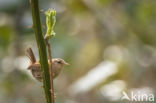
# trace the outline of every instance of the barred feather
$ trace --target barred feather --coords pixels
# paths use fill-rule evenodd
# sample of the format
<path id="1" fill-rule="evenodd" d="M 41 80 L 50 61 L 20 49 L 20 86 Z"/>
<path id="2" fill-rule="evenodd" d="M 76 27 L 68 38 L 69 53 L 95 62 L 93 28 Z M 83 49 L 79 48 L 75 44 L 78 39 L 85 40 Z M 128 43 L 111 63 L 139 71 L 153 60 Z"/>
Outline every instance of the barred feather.
<path id="1" fill-rule="evenodd" d="M 27 55 L 29 58 L 32 64 L 36 62 L 36 59 L 33 52 L 31 48 L 28 48 L 27 51 Z"/>

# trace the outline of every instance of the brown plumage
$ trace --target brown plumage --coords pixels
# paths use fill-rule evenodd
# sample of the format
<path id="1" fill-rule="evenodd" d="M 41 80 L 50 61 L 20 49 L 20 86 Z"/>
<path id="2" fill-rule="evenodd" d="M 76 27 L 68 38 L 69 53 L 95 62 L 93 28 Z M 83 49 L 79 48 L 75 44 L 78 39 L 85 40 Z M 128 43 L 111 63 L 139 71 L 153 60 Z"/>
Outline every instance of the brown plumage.
<path id="1" fill-rule="evenodd" d="M 38 60 L 37 62 L 33 52 L 31 48 L 28 48 L 27 51 L 28 56 L 30 60 L 30 64 L 27 69 L 30 70 L 33 76 L 34 77 L 39 81 L 41 82 L 42 80 L 42 73 L 40 63 Z M 52 64 L 53 74 L 53 78 L 57 77 L 65 65 L 70 65 L 67 63 L 62 59 L 58 58 L 54 58 L 53 60 L 52 58 Z M 50 60 L 48 60 L 48 64 L 50 64 Z"/>

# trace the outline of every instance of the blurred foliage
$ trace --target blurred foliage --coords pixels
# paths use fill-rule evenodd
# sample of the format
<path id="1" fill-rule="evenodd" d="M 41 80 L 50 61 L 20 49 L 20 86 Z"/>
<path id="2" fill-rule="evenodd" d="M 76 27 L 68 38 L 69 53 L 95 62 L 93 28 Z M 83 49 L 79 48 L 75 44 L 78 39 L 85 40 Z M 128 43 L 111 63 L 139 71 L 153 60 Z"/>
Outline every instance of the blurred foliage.
<path id="1" fill-rule="evenodd" d="M 126 84 L 125 85 L 124 90 L 128 91 L 134 88 L 141 88 L 146 87 L 152 89 L 152 92 L 156 94 L 156 84 L 155 80 L 156 76 L 156 36 L 156 29 L 155 31 L 156 23 L 156 0 L 52 0 L 45 0 L 47 1 L 40 0 L 40 7 L 44 12 L 41 13 L 41 18 L 44 33 L 46 33 L 46 27 L 45 29 L 46 22 L 44 13 L 49 8 L 53 8 L 57 11 L 56 22 L 54 29 L 57 35 L 51 40 L 53 57 L 57 57 L 65 59 L 71 65 L 65 68 L 60 75 L 55 81 L 56 103 L 121 103 L 120 99 L 113 100 L 113 97 L 109 98 L 105 95 L 102 94 L 102 88 L 109 87 L 109 84 L 114 83 L 119 80 Z M 38 59 L 37 47 L 33 31 L 31 27 L 32 25 L 32 19 L 30 11 L 29 0 L 22 1 L 20 0 L 0 0 L 0 92 L 0 103 L 45 103 L 42 87 L 42 84 L 33 79 L 30 73 L 26 69 L 29 63 L 29 61 L 25 53 L 26 48 L 31 46 L 35 52 Z M 106 79 L 103 79 L 96 84 L 93 88 L 86 92 L 83 92 L 79 94 L 72 94 L 71 86 L 88 75 L 91 71 L 96 69 L 102 61 L 110 61 L 117 65 L 118 71 Z M 93 78 L 89 78 L 91 82 Z"/>

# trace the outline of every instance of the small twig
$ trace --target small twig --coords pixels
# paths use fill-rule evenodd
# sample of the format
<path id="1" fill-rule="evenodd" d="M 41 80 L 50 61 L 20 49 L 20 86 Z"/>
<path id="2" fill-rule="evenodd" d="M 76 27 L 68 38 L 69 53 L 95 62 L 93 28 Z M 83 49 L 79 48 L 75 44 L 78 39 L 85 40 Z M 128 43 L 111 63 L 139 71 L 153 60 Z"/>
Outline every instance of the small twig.
<path id="1" fill-rule="evenodd" d="M 48 50 L 49 56 L 50 68 L 49 72 L 50 70 L 50 77 L 51 91 L 51 95 L 52 103 L 56 102 L 55 101 L 54 98 L 55 100 L 54 93 L 53 81 L 53 77 L 52 62 L 51 47 L 51 46 L 49 42 L 50 38 L 53 38 L 51 37 L 55 35 L 55 32 L 53 30 L 56 20 L 56 16 L 55 18 L 56 14 L 56 11 L 54 10 L 49 9 L 46 13 L 45 11 L 46 18 L 47 32 L 45 36 L 45 39 Z"/>
<path id="2" fill-rule="evenodd" d="M 45 39 L 48 49 L 49 58 L 50 64 L 50 69 L 49 67 L 50 71 L 50 79 L 51 87 L 51 91 L 50 89 L 51 93 L 52 103 L 56 102 L 55 101 L 54 91 L 53 80 L 53 76 L 52 63 L 52 57 L 51 50 L 51 46 L 49 42 L 49 39 Z"/>

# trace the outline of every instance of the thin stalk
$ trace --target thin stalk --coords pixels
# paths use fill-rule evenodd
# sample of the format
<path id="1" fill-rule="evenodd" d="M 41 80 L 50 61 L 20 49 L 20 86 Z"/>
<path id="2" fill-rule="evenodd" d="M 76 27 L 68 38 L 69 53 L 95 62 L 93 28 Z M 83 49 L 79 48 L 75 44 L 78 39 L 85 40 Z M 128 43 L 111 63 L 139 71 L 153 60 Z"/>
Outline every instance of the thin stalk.
<path id="1" fill-rule="evenodd" d="M 43 85 L 45 93 L 45 95 L 47 103 L 51 103 L 51 96 L 50 87 L 51 89 L 50 82 L 49 69 L 47 55 L 46 51 L 46 47 L 45 40 L 44 40 L 42 31 L 41 26 L 40 16 L 39 9 L 39 5 L 38 0 L 30 0 L 31 6 L 32 15 L 33 23 L 33 27 L 35 34 L 36 39 L 39 52 L 40 63 L 41 65 L 43 81 Z"/>
<path id="2" fill-rule="evenodd" d="M 46 41 L 46 42 L 48 49 L 49 56 L 50 66 L 50 75 L 51 89 L 51 93 L 52 103 L 55 103 L 54 91 L 53 82 L 53 76 L 52 63 L 52 57 L 51 50 L 51 46 L 49 42 L 49 39 L 45 39 Z"/>

